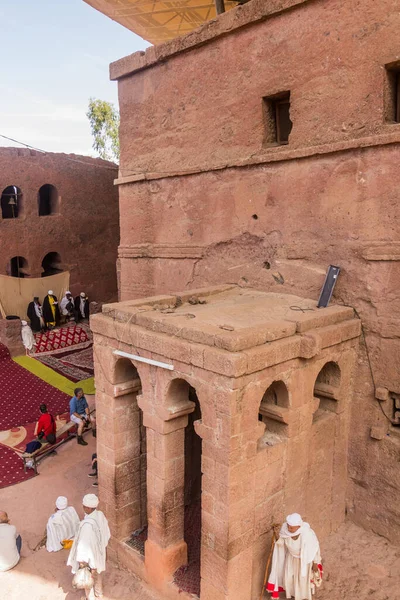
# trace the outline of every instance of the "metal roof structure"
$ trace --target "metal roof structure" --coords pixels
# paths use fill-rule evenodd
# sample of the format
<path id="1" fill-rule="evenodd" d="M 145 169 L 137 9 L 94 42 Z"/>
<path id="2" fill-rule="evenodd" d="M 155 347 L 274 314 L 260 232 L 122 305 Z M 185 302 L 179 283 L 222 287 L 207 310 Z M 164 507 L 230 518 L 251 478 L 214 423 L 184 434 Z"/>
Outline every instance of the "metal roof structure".
<path id="1" fill-rule="evenodd" d="M 217 16 L 216 4 L 221 5 L 222 0 L 207 0 L 83 0 L 91 6 L 153 44 L 159 44 L 188 33 Z M 229 10 L 247 0 L 225 0 L 225 11 Z"/>

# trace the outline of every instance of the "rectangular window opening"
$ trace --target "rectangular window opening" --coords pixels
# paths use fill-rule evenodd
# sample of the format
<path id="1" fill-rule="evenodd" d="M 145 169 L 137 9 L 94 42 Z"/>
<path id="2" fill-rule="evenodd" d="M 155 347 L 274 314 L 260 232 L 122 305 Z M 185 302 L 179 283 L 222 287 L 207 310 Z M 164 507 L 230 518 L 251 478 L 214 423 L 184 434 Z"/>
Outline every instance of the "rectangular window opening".
<path id="1" fill-rule="evenodd" d="M 268 97 L 263 98 L 264 144 L 264 146 L 279 145 L 284 145 L 289 143 L 289 138 L 293 124 L 290 118 L 290 92 L 284 92 Z"/>
<path id="2" fill-rule="evenodd" d="M 398 62 L 386 66 L 386 75 L 385 104 L 384 111 L 385 121 L 389 123 L 400 123 L 400 63 Z"/>

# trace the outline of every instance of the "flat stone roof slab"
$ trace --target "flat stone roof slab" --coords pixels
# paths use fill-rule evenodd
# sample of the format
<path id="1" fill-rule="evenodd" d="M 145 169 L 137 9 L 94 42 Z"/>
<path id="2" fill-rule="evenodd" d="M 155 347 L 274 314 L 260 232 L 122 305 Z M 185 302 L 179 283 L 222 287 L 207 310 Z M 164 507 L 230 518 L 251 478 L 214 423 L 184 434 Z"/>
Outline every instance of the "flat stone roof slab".
<path id="1" fill-rule="evenodd" d="M 178 295 L 163 296 L 107 305 L 103 306 L 103 313 L 123 322 L 130 322 L 149 330 L 234 352 L 240 351 L 311 330 L 335 324 L 354 317 L 353 308 L 335 305 L 318 309 L 316 301 L 293 295 L 272 293 L 232 286 L 221 286 L 188 291 Z"/>

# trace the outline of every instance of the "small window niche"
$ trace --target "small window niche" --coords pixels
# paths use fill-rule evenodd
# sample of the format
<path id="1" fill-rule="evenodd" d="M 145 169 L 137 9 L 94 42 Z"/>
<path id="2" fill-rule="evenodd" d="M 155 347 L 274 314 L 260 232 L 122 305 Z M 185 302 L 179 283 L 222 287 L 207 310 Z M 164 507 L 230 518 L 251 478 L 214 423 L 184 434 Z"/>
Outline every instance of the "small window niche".
<path id="1" fill-rule="evenodd" d="M 284 441 L 287 437 L 287 432 L 289 405 L 289 399 L 288 390 L 283 381 L 274 381 L 268 388 L 264 394 L 260 404 L 258 419 L 265 424 L 265 432 L 259 442 L 259 447 L 271 446 Z"/>
<path id="2" fill-rule="evenodd" d="M 271 96 L 263 98 L 264 146 L 268 146 L 285 145 L 289 143 L 289 137 L 292 130 L 293 124 L 290 118 L 290 92 L 288 91 Z"/>
<path id="3" fill-rule="evenodd" d="M 56 187 L 50 184 L 45 184 L 39 189 L 38 196 L 38 210 L 39 216 L 47 216 L 57 214 L 59 213 L 59 196 Z"/>
<path id="4" fill-rule="evenodd" d="M 320 371 L 316 379 L 314 389 L 314 398 L 318 400 L 317 408 L 313 416 L 313 423 L 324 417 L 337 413 L 340 390 L 341 378 L 341 374 L 339 366 L 334 362 L 328 362 Z"/>
<path id="5" fill-rule="evenodd" d="M 1 198 L 1 215 L 3 219 L 11 219 L 18 218 L 21 212 L 22 208 L 22 192 L 20 188 L 14 185 L 12 185 L 5 188 L 2 193 Z"/>
<path id="6" fill-rule="evenodd" d="M 386 65 L 386 79 L 385 98 L 384 115 L 386 123 L 400 123 L 400 62 L 397 62 Z"/>

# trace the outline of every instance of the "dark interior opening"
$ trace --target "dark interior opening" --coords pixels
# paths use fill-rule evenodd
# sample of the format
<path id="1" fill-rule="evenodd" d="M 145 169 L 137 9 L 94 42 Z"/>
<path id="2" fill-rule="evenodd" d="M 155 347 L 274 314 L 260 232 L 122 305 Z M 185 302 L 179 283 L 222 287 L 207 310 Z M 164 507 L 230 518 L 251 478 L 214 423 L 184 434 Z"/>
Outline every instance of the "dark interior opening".
<path id="1" fill-rule="evenodd" d="M 184 516 L 184 539 L 187 544 L 188 554 L 188 566 L 181 567 L 175 574 L 174 580 L 179 589 L 195 596 L 200 596 L 200 571 L 201 549 L 201 508 L 202 474 L 201 464 L 202 460 L 202 440 L 197 434 L 194 427 L 194 422 L 201 419 L 201 410 L 195 389 L 189 385 L 189 400 L 195 404 L 195 411 L 188 416 L 188 424 L 185 430 L 185 473 L 184 496 L 185 511 Z"/>
<path id="2" fill-rule="evenodd" d="M 27 260 L 24 257 L 18 256 L 14 256 L 10 261 L 7 268 L 7 274 L 12 277 L 23 278 L 30 276 L 27 272 L 28 266 Z"/>
<path id="3" fill-rule="evenodd" d="M 21 209 L 22 197 L 22 193 L 20 189 L 16 186 L 12 185 L 5 188 L 2 193 L 1 198 L 1 211 L 3 219 L 9 219 L 18 218 Z"/>
<path id="4" fill-rule="evenodd" d="M 60 255 L 56 252 L 50 252 L 43 258 L 42 265 L 43 273 L 42 271 L 41 277 L 45 277 L 57 274 L 63 272 L 63 269 L 61 263 L 61 259 Z"/>
<path id="5" fill-rule="evenodd" d="M 264 132 L 264 145 L 279 145 L 288 144 L 290 134 L 292 130 L 293 124 L 290 118 L 290 92 L 283 92 L 273 96 L 263 98 L 263 110 Z"/>
<path id="6" fill-rule="evenodd" d="M 53 185 L 49 184 L 45 184 L 39 189 L 38 196 L 38 206 L 39 216 L 46 216 L 59 213 L 58 200 L 58 194 L 57 190 Z"/>

